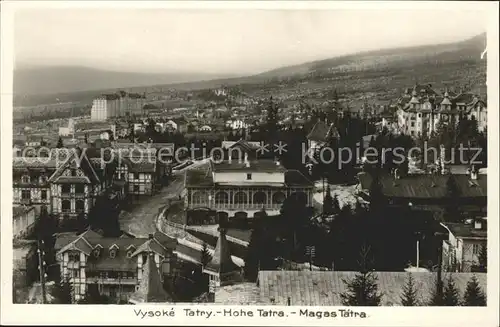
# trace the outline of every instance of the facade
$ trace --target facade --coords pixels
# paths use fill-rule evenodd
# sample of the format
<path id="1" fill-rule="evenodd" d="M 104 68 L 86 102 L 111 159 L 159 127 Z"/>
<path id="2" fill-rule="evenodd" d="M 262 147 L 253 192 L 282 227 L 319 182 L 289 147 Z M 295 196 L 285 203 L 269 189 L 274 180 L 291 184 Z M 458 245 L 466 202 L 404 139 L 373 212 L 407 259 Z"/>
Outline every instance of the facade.
<path id="1" fill-rule="evenodd" d="M 100 96 L 93 100 L 93 103 L 91 111 L 91 120 L 96 121 L 104 121 L 110 118 L 137 115 L 142 115 L 145 102 L 145 95 L 123 92 L 125 91 L 121 91 L 113 94 L 105 94 Z"/>
<path id="2" fill-rule="evenodd" d="M 438 125 L 441 121 L 446 124 L 457 124 L 461 115 L 478 121 L 478 130 L 483 131 L 487 125 L 487 107 L 485 101 L 479 99 L 477 95 L 468 93 L 464 93 L 457 95 L 447 91 L 442 95 L 433 89 L 431 85 L 420 85 L 416 84 L 413 89 L 407 89 L 404 95 L 398 100 L 397 121 L 399 131 L 406 134 L 414 137 L 425 134 L 429 135 L 437 130 Z"/>
<path id="3" fill-rule="evenodd" d="M 186 171 L 185 184 L 188 193 L 185 199 L 188 216 L 198 210 L 209 209 L 215 211 L 220 215 L 228 217 L 249 218 L 258 215 L 260 211 L 265 210 L 268 215 L 278 215 L 281 207 L 287 197 L 295 196 L 303 200 L 307 206 L 312 206 L 313 185 L 303 174 L 295 170 L 287 170 L 277 162 L 270 160 L 249 160 L 245 162 L 224 162 L 216 164 L 212 161 L 206 166 L 199 169 L 194 169 Z"/>
<path id="4" fill-rule="evenodd" d="M 61 222 L 67 219 L 75 219 L 81 215 L 87 216 L 94 204 L 97 197 L 101 195 L 112 186 L 114 173 L 112 164 L 103 165 L 101 159 L 88 157 L 90 151 L 83 155 L 76 149 L 52 149 L 47 157 L 13 157 L 13 205 L 32 205 L 38 210 L 41 206 L 45 206 L 48 212 Z"/>
<path id="5" fill-rule="evenodd" d="M 24 238 L 32 234 L 34 231 L 36 219 L 36 211 L 34 207 L 30 206 L 17 206 L 13 208 L 13 238 L 17 239 L 18 238 Z"/>
<path id="6" fill-rule="evenodd" d="M 163 276 L 171 273 L 176 259 L 174 252 L 176 245 L 176 241 L 161 233 L 150 234 L 148 238 L 132 238 L 125 236 L 114 238 L 106 238 L 91 230 L 89 230 L 79 235 L 72 233 L 58 235 L 55 245 L 62 278 L 68 278 L 73 287 L 75 300 L 82 299 L 89 287 L 97 287 L 100 293 L 127 302 L 133 294 L 140 290 L 144 278 L 151 278 L 150 274 L 157 270 L 160 279 L 163 280 Z"/>
<path id="7" fill-rule="evenodd" d="M 173 163 L 174 145 L 171 143 L 160 143 L 143 145 L 135 143 L 116 143 L 114 147 L 116 156 L 118 157 L 118 166 L 115 175 L 115 179 L 127 182 L 127 194 L 136 195 L 153 195 L 162 178 L 170 175 Z"/>
<path id="8" fill-rule="evenodd" d="M 448 239 L 443 241 L 443 256 L 442 254 L 444 270 L 460 272 L 470 272 L 480 265 L 479 258 L 482 248 L 487 246 L 487 227 L 485 218 L 477 218 L 465 223 L 445 223 L 443 225 L 448 232 Z"/>

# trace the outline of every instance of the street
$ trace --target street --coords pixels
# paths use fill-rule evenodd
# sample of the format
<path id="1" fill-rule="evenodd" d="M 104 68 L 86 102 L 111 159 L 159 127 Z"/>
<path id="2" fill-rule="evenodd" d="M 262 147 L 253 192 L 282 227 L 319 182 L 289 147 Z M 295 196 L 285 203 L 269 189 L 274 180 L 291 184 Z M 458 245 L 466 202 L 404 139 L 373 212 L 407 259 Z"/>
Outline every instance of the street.
<path id="1" fill-rule="evenodd" d="M 164 187 L 156 194 L 152 196 L 144 196 L 138 199 L 133 200 L 132 208 L 122 211 L 120 215 L 120 225 L 122 230 L 135 236 L 136 237 L 148 237 L 148 234 L 156 233 L 156 228 L 155 223 L 160 210 L 167 204 L 167 200 L 177 198 L 183 190 L 184 186 L 184 182 L 183 175 L 174 175 L 172 180 L 169 185 Z"/>

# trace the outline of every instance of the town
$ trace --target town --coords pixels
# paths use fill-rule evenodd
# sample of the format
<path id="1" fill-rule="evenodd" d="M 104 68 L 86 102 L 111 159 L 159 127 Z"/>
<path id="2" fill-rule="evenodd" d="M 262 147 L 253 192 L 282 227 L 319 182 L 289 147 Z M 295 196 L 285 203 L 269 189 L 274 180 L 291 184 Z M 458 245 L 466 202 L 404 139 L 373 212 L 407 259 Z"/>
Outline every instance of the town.
<path id="1" fill-rule="evenodd" d="M 488 203 L 488 168 L 496 173 L 488 143 L 488 111 L 486 34 L 481 27 L 485 17 L 467 19 L 476 11 L 450 14 L 437 7 L 422 14 L 402 10 L 381 19 L 376 10 L 365 16 L 359 11 L 270 10 L 212 11 L 134 10 L 130 17 L 123 10 L 87 9 L 75 13 L 16 11 L 16 53 L 13 87 L 12 169 L 12 207 L 13 252 L 12 293 L 13 303 L 80 305 L 135 305 L 123 319 L 164 317 L 168 322 L 182 317 L 197 320 L 244 317 L 282 319 L 374 318 L 373 313 L 351 307 L 422 306 L 487 306 L 488 277 Z M 137 308 L 141 304 L 161 304 L 161 308 Z M 174 309 L 189 303 L 190 308 Z"/>
<path id="2" fill-rule="evenodd" d="M 15 125 L 23 130 L 24 141 L 16 141 L 13 162 L 13 203 L 15 300 L 42 303 L 89 303 L 192 302 L 338 305 L 353 300 L 328 293 L 321 302 L 304 296 L 303 291 L 318 293 L 339 285 L 342 278 L 361 278 L 388 283 L 378 285 L 379 290 L 396 285 L 412 288 L 404 295 L 414 298 L 416 290 L 426 290 L 436 303 L 444 303 L 468 283 L 485 288 L 487 193 L 486 153 L 487 102 L 477 94 L 436 89 L 427 83 L 408 87 L 392 106 L 362 105 L 359 111 L 347 109 L 337 91 L 325 106 L 312 106 L 301 100 L 297 107 L 287 107 L 275 97 L 260 99 L 230 96 L 231 88 L 202 91 L 222 99 L 200 107 L 154 110 L 145 95 L 121 92 L 95 97 L 90 115 Z M 405 156 L 398 164 L 393 158 L 371 161 L 364 149 L 402 148 Z M 407 154 L 412 147 L 422 150 L 424 145 L 438 149 L 436 157 L 428 161 Z M 449 154 L 461 144 L 484 150 L 473 158 L 466 150 L 463 162 Z M 324 148 L 357 154 L 348 158 L 324 158 Z M 401 300 L 372 294 L 370 301 L 400 306 Z M 432 289 L 437 275 L 441 280 L 441 296 Z M 259 110 L 250 112 L 245 103 L 255 103 Z M 285 287 L 293 280 L 304 286 Z M 187 153 L 193 144 L 199 152 Z M 235 102 L 242 107 L 230 107 Z"/>

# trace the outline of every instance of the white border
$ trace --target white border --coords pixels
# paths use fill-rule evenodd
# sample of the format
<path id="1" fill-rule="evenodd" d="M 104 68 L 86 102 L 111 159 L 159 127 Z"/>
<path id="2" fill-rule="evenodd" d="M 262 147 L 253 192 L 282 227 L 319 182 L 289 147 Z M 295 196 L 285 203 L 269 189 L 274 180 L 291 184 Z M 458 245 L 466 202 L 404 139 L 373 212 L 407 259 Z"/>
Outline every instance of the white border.
<path id="1" fill-rule="evenodd" d="M 498 326 L 498 250 L 499 246 L 498 177 L 498 118 L 499 89 L 498 76 L 498 2 L 390 2 L 386 1 L 354 2 L 323 2 L 319 1 L 297 2 L 240 2 L 234 1 L 200 2 L 182 1 L 160 2 L 58 1 L 51 2 L 37 1 L 1 1 L 1 8 L 1 154 L 1 206 L 2 210 L 1 219 L 2 232 L 1 243 L 1 324 L 96 324 L 100 325 L 113 324 L 133 325 L 137 324 L 162 325 L 168 324 L 201 325 L 207 324 L 214 325 L 334 325 L 357 326 L 361 325 L 390 326 L 416 325 L 431 326 Z M 185 318 L 182 308 L 194 308 L 190 306 L 175 306 L 176 318 L 163 317 L 140 319 L 133 311 L 141 308 L 149 310 L 156 308 L 170 310 L 171 306 L 160 305 L 132 306 L 93 306 L 15 305 L 11 304 L 12 286 L 12 246 L 11 237 L 12 197 L 11 176 L 12 116 L 13 27 L 13 10 L 29 8 L 104 8 L 112 8 L 231 9 L 379 9 L 383 7 L 389 9 L 410 9 L 416 11 L 420 9 L 476 10 L 484 8 L 491 18 L 488 30 L 488 102 L 489 160 L 488 167 L 489 186 L 488 209 L 489 214 L 488 247 L 489 268 L 488 277 L 488 308 L 474 308 L 458 307 L 454 308 L 402 307 L 356 308 L 367 312 L 369 317 L 365 319 L 314 319 L 295 316 L 291 319 L 269 318 Z M 199 309 L 209 308 L 214 311 L 228 309 L 228 306 L 211 306 L 201 305 Z M 231 307 L 235 309 L 247 309 L 266 308 L 263 306 Z M 298 308 L 272 306 L 275 310 L 282 309 L 286 312 Z M 315 307 L 319 311 L 332 311 L 338 308 L 326 307 Z"/>

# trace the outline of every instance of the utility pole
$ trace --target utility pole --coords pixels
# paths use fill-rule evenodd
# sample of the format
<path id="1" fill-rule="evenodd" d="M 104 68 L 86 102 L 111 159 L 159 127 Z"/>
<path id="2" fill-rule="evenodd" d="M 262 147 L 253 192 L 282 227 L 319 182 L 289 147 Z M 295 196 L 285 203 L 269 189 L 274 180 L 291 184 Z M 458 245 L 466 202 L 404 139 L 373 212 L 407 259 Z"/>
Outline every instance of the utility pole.
<path id="1" fill-rule="evenodd" d="M 38 243 L 38 248 L 37 250 L 39 262 L 39 266 L 40 280 L 42 291 L 42 304 L 46 304 L 46 300 L 45 279 L 45 272 L 44 267 L 45 263 L 43 257 L 44 254 L 43 249 L 43 240 L 39 240 Z"/>

